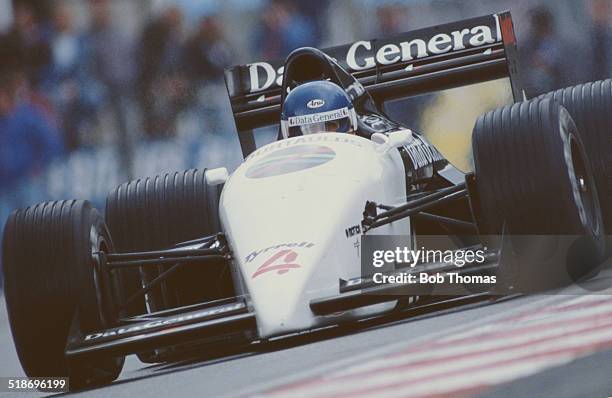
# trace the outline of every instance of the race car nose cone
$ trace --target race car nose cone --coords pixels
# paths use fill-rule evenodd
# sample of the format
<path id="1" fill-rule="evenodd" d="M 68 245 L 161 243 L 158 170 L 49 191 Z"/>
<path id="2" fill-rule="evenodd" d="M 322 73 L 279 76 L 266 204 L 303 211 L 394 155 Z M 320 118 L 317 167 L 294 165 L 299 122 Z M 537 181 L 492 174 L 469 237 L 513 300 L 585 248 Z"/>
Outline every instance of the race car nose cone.
<path id="1" fill-rule="evenodd" d="M 289 333 L 296 331 L 308 329 L 313 326 L 313 315 L 304 296 L 291 293 L 292 287 L 288 285 L 283 287 L 276 286 L 275 288 L 266 292 L 261 291 L 257 291 L 258 304 L 256 310 L 259 333 L 261 337 L 269 337 Z"/>

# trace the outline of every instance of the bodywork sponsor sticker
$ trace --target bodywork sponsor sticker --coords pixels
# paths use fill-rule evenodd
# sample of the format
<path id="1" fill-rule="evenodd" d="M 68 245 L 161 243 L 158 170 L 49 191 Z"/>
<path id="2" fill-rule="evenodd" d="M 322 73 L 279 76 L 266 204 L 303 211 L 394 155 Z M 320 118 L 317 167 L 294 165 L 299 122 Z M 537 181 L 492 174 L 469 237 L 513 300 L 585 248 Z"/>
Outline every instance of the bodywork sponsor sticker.
<path id="1" fill-rule="evenodd" d="M 336 154 L 331 148 L 320 145 L 301 145 L 278 150 L 260 159 L 246 171 L 245 176 L 252 179 L 269 177 L 281 175 L 308 169 L 322 165 L 329 162 L 335 158 Z"/>
<path id="2" fill-rule="evenodd" d="M 316 244 L 306 241 L 298 242 L 282 243 L 258 250 L 253 251 L 245 257 L 245 263 L 251 263 L 255 258 L 261 254 L 264 254 L 270 251 L 285 248 L 293 249 L 294 248 L 311 248 Z"/>
<path id="3" fill-rule="evenodd" d="M 358 223 L 357 225 L 352 226 L 345 229 L 345 234 L 347 238 L 350 238 L 356 235 L 360 235 L 361 233 L 361 227 Z"/>
<path id="4" fill-rule="evenodd" d="M 252 277 L 253 279 L 263 274 L 270 272 L 276 272 L 276 274 L 281 275 L 285 274 L 293 269 L 301 268 L 301 265 L 295 262 L 298 256 L 298 253 L 290 249 L 286 249 L 278 252 L 273 255 L 267 260 L 253 273 Z"/>
<path id="5" fill-rule="evenodd" d="M 262 255 L 265 260 L 253 273 L 251 277 L 254 279 L 261 275 L 272 272 L 278 275 L 283 275 L 294 269 L 303 267 L 298 261 L 299 251 L 313 247 L 314 243 L 305 241 L 303 242 L 283 243 L 252 252 L 245 257 L 245 263 L 252 263 L 258 256 Z M 267 252 L 272 252 L 271 255 L 264 256 Z"/>
<path id="6" fill-rule="evenodd" d="M 500 19 L 496 14 L 459 22 L 407 32 L 385 39 L 359 40 L 347 45 L 322 50 L 350 72 L 371 70 L 379 66 L 386 66 L 393 65 L 403 62 L 415 62 L 433 57 L 469 49 L 483 47 L 502 41 L 501 29 L 507 34 L 510 28 L 511 19 L 507 18 L 506 26 L 500 26 Z M 244 93 L 254 93 L 268 90 L 275 87 L 282 87 L 285 70 L 284 60 L 255 62 L 244 65 L 245 71 L 240 78 L 245 88 Z"/>
<path id="7" fill-rule="evenodd" d="M 350 117 L 350 112 L 347 106 L 343 108 L 325 112 L 321 112 L 307 115 L 296 116 L 288 118 L 288 123 L 289 127 L 293 127 L 306 125 L 310 124 L 327 122 Z"/>
<path id="8" fill-rule="evenodd" d="M 242 309 L 246 307 L 244 303 L 240 302 L 222 306 L 218 306 L 200 311 L 182 314 L 174 317 L 161 318 L 158 320 L 153 320 L 149 322 L 138 324 L 134 326 L 129 326 L 114 328 L 91 334 L 85 336 L 84 340 L 89 341 L 139 332 L 144 332 L 148 330 L 153 329 L 201 320 L 212 317 L 216 317 L 222 314 Z"/>
<path id="9" fill-rule="evenodd" d="M 314 135 L 301 136 L 282 140 L 265 146 L 255 151 L 246 158 L 247 161 L 251 160 L 257 157 L 269 154 L 283 148 L 291 148 L 298 145 L 309 144 L 307 143 L 314 144 L 335 143 L 343 143 L 350 144 L 356 147 L 362 147 L 365 145 L 376 145 L 370 141 L 354 139 L 352 135 L 348 134 L 312 134 Z"/>

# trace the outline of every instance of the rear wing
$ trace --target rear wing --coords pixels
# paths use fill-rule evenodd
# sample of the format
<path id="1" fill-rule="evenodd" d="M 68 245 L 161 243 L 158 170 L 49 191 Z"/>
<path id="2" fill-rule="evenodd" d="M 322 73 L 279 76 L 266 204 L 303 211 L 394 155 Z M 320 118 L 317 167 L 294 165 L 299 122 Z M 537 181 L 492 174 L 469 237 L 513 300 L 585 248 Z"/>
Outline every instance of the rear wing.
<path id="1" fill-rule="evenodd" d="M 516 39 L 510 11 L 404 33 L 390 38 L 357 41 L 351 44 L 321 50 L 334 59 L 365 87 L 378 106 L 383 107 L 385 101 L 502 78 L 509 77 L 515 102 L 524 100 L 524 92 L 520 76 Z M 253 62 L 225 70 L 225 80 L 244 157 L 256 149 L 253 130 L 279 123 L 281 107 L 281 89 L 283 82 L 284 60 Z"/>

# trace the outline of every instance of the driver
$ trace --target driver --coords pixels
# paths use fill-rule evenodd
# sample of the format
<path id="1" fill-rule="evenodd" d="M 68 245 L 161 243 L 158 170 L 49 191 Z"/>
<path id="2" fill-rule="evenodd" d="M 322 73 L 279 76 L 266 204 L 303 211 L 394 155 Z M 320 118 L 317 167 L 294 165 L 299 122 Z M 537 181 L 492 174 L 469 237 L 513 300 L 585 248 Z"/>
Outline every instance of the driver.
<path id="1" fill-rule="evenodd" d="M 357 129 L 357 116 L 351 100 L 345 91 L 339 86 L 328 81 L 311 81 L 298 86 L 289 92 L 285 100 L 281 117 L 281 131 L 284 138 L 319 133 L 331 132 L 354 133 Z"/>

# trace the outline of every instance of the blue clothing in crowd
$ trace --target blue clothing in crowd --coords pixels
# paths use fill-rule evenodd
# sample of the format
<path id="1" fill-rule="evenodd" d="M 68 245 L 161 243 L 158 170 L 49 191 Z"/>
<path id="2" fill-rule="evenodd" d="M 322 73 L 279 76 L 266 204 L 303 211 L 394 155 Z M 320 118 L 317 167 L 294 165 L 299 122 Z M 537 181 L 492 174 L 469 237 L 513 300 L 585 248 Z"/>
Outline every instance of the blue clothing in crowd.
<path id="1" fill-rule="evenodd" d="M 14 187 L 20 182 L 27 178 L 36 171 L 40 170 L 54 158 L 63 153 L 63 144 L 58 131 L 46 118 L 42 111 L 30 104 L 24 103 L 19 105 L 9 115 L 0 115 L 0 191 L 6 191 Z"/>

